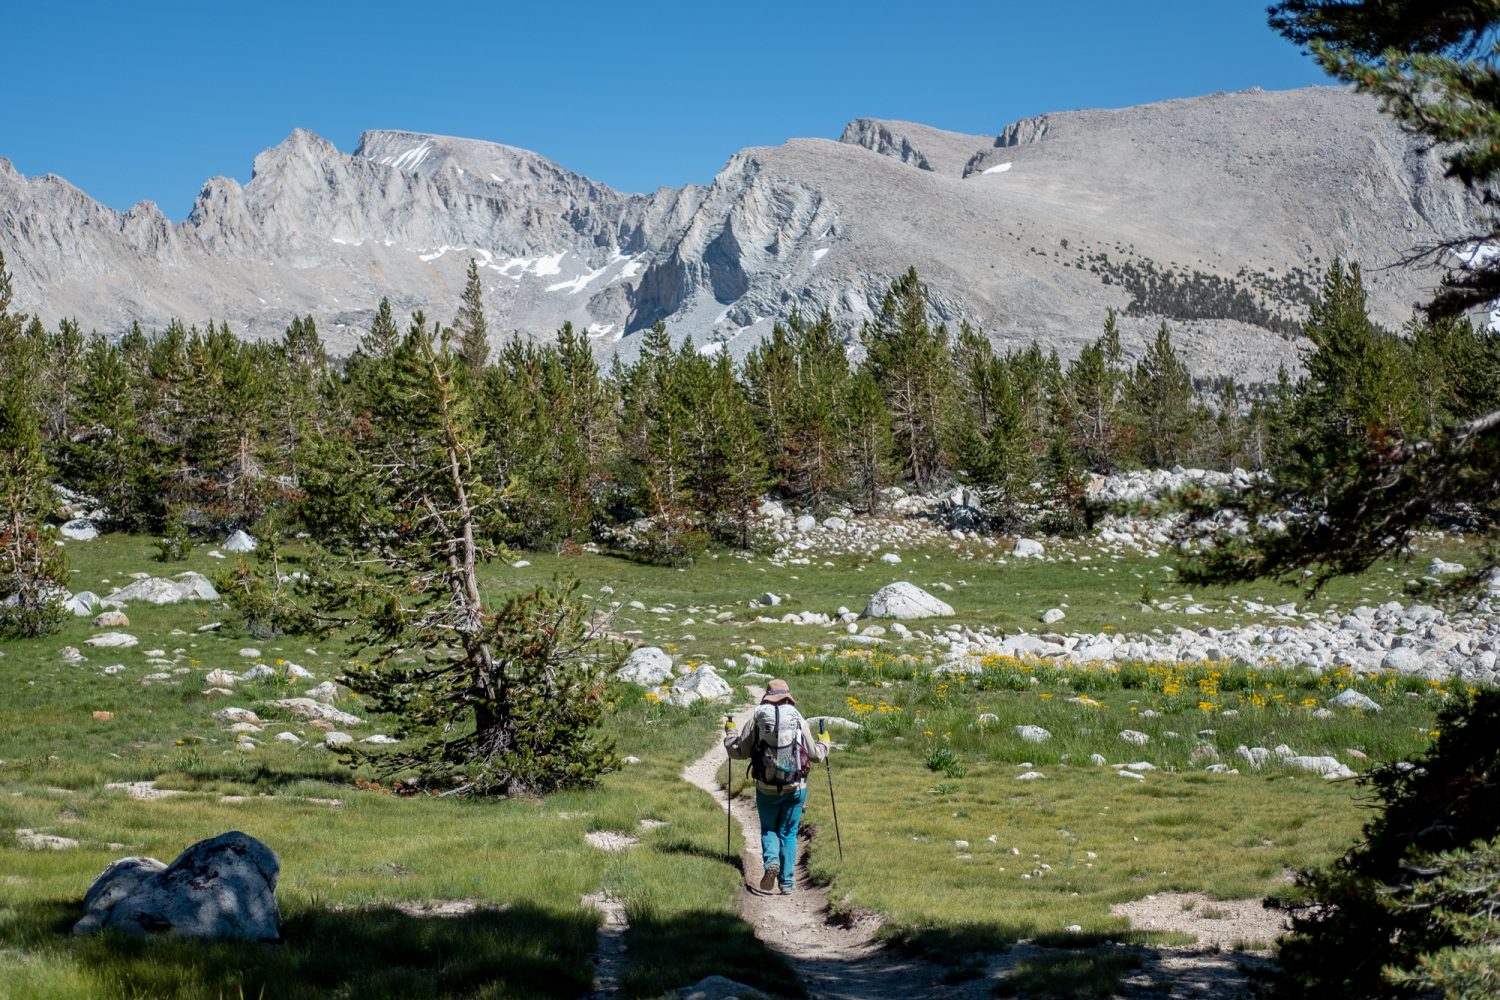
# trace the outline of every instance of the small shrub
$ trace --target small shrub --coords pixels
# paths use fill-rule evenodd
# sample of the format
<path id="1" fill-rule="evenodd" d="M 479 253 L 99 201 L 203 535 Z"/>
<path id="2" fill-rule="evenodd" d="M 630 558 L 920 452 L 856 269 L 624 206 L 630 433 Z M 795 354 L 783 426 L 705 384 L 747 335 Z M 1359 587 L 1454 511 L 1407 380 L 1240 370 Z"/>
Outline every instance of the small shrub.
<path id="1" fill-rule="evenodd" d="M 66 615 L 62 602 L 66 598 L 67 564 L 63 550 L 54 544 L 55 531 L 24 524 L 20 528 L 8 527 L 0 530 L 0 639 L 40 637 L 58 632 Z"/>
<path id="2" fill-rule="evenodd" d="M 163 534 L 156 542 L 156 560 L 162 562 L 179 562 L 185 560 L 193 548 L 191 534 L 182 512 L 174 512 L 167 520 L 164 526 Z"/>
<path id="3" fill-rule="evenodd" d="M 942 742 L 936 743 L 929 747 L 924 762 L 925 766 L 930 770 L 940 772 L 952 778 L 963 778 L 966 773 L 966 768 L 962 765 L 957 752 L 952 746 L 949 738 L 945 737 Z"/>

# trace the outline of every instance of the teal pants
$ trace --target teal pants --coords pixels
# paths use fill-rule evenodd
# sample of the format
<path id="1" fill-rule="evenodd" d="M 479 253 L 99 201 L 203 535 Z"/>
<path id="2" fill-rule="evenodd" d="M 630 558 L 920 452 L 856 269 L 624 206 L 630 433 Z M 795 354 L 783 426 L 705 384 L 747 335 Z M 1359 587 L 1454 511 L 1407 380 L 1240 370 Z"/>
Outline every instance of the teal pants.
<path id="1" fill-rule="evenodd" d="M 768 868 L 773 864 L 780 866 L 780 884 L 790 890 L 793 883 L 797 852 L 797 833 L 807 795 L 806 785 L 801 788 L 778 795 L 768 794 L 757 788 L 755 799 L 760 822 L 763 865 Z"/>

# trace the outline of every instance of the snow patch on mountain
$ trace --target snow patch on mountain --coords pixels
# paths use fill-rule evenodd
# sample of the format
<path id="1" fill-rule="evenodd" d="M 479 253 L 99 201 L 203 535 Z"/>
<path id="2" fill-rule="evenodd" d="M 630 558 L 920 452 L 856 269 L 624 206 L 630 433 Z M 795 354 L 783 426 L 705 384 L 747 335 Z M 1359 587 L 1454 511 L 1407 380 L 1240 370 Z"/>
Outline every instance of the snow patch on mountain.
<path id="1" fill-rule="evenodd" d="M 402 171 L 414 171 L 428 156 L 432 149 L 432 145 L 429 141 L 423 143 L 399 155 L 383 157 L 376 161 Z"/>

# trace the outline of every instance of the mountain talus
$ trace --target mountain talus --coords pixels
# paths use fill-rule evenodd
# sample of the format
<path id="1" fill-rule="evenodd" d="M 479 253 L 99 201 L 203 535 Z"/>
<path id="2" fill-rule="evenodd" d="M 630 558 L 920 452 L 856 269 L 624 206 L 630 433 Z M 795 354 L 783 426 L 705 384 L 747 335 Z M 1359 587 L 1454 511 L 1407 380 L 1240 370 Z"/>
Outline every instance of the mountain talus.
<path id="1" fill-rule="evenodd" d="M 910 122 L 856 119 L 837 141 L 805 139 L 737 152 L 709 185 L 624 194 L 525 150 L 487 142 L 399 131 L 367 131 L 352 155 L 301 129 L 255 158 L 252 180 L 209 179 L 184 222 L 172 223 L 150 202 L 112 211 L 57 177 L 24 178 L 0 158 L 0 245 L 13 272 L 19 304 L 50 323 L 67 316 L 101 332 L 223 318 L 250 337 L 277 336 L 294 315 L 312 313 L 335 352 L 350 349 L 383 294 L 400 310 L 451 320 L 469 258 L 480 261 L 492 331 L 545 335 L 567 320 L 590 331 L 600 349 L 633 352 L 637 331 L 660 319 L 705 347 L 742 353 L 794 307 L 811 314 L 826 307 L 851 331 L 874 311 L 890 278 L 915 265 L 943 319 L 971 322 L 1005 345 L 1039 340 L 1067 355 L 1097 334 L 1107 307 L 1121 310 L 1127 350 L 1167 318 L 1194 369 L 1260 381 L 1296 356 L 1295 326 L 1321 268 L 1336 254 L 1365 263 L 1373 310 L 1386 324 L 1399 325 L 1436 279 L 1432 273 L 1388 267 L 1412 247 L 1467 232 L 1479 206 L 1444 176 L 1440 159 L 1381 115 L 1372 101 L 1339 88 L 1280 92 L 1247 91 L 1119 109 L 1049 113 L 1013 123 L 990 136 L 953 133 Z"/>

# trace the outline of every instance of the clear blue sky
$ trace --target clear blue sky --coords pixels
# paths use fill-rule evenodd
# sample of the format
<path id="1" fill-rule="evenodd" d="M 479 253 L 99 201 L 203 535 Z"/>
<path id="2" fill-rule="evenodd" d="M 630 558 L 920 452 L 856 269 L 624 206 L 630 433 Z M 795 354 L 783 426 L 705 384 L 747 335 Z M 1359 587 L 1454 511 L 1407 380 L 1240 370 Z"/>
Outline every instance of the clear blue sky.
<path id="1" fill-rule="evenodd" d="M 803 136 L 836 138 L 846 121 L 863 116 L 906 119 L 960 131 L 993 134 L 1018 117 L 1054 110 L 1119 106 L 1253 86 L 1277 89 L 1327 82 L 1311 60 L 1265 27 L 1264 0 L 1081 0 L 1049 3 L 846 0 L 562 3 L 262 2 L 232 4 L 86 2 L 12 3 L 4 16 L 5 52 L 0 61 L 0 152 L 27 176 L 56 172 L 113 208 L 154 199 L 173 220 L 183 218 L 204 180 L 221 174 L 248 181 L 253 156 L 301 125 L 350 152 L 365 128 L 397 128 L 473 137 L 532 149 L 578 172 L 629 192 L 709 180 L 736 149 Z"/>

